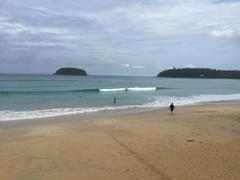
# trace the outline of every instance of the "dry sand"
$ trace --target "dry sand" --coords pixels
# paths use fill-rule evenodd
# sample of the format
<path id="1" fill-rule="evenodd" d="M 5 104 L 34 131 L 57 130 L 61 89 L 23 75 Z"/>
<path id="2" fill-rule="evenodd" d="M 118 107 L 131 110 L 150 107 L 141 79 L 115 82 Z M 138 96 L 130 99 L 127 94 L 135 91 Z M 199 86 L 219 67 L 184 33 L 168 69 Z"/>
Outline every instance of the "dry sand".
<path id="1" fill-rule="evenodd" d="M 168 109 L 164 109 L 143 113 L 113 117 L 88 119 L 68 122 L 66 121 L 37 125 L 0 127 L 0 180 L 14 179 L 23 180 L 42 180 L 46 179 L 53 180 L 75 180 L 132 180 L 136 179 L 143 180 L 158 180 L 162 179 L 171 180 L 208 180 L 240 180 L 240 105 L 222 104 L 218 105 L 209 105 L 178 108 L 174 115 L 169 115 Z"/>

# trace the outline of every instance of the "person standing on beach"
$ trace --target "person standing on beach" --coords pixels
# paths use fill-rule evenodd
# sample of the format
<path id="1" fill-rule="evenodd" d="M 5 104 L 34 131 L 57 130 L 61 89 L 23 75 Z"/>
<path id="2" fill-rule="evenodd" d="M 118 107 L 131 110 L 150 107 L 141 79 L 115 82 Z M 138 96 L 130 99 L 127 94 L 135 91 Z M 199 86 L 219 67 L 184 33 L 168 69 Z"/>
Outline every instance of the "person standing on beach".
<path id="1" fill-rule="evenodd" d="M 171 103 L 171 106 L 170 104 L 169 108 L 171 112 L 171 116 L 172 115 L 175 107 L 173 103 Z"/>
<path id="2" fill-rule="evenodd" d="M 114 105 L 116 105 L 116 96 L 114 96 L 113 101 Z"/>

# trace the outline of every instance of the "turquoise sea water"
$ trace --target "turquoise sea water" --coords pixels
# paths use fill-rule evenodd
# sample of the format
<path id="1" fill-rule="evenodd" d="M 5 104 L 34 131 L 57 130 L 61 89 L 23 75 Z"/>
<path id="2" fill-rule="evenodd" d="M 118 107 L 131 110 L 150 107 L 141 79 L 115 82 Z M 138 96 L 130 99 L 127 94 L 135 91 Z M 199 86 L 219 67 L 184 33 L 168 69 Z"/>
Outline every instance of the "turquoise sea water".
<path id="1" fill-rule="evenodd" d="M 54 116 L 68 114 L 74 114 L 90 112 L 96 112 L 106 110 L 113 110 L 134 108 L 161 107 L 168 106 L 172 101 L 178 106 L 183 105 L 194 104 L 204 102 L 235 100 L 240 100 L 240 80 L 220 79 L 186 79 L 166 78 L 144 77 L 127 77 L 105 76 L 89 76 L 85 77 L 75 76 L 32 75 L 14 75 L 0 74 L 0 121 L 24 119 L 44 117 Z M 113 104 L 114 95 L 117 99 L 116 105 Z"/>

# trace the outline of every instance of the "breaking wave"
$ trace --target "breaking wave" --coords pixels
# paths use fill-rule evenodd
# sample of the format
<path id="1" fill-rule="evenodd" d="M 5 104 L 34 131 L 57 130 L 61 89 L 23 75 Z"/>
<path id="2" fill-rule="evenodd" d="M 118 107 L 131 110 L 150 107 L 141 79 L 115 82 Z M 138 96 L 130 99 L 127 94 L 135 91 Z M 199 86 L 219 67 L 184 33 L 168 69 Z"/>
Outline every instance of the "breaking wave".
<path id="1" fill-rule="evenodd" d="M 150 108 L 167 107 L 172 101 L 177 106 L 192 105 L 201 103 L 225 101 L 240 100 L 240 94 L 231 94 L 227 95 L 200 95 L 184 97 L 180 97 L 160 96 L 158 97 L 153 101 L 149 103 L 140 105 L 136 105 L 114 106 L 94 107 L 74 108 L 70 108 L 48 109 L 43 110 L 25 111 L 0 111 L 0 121 L 18 120 L 27 119 L 33 119 L 38 118 L 51 117 L 63 115 L 70 115 L 77 114 L 90 113 L 102 111 L 121 110 L 135 108 Z"/>
<path id="2" fill-rule="evenodd" d="M 50 90 L 46 91 L 32 90 L 26 90 L 10 91 L 12 90 L 4 91 L 0 91 L 0 95 L 15 94 L 47 94 L 64 93 L 70 93 L 90 92 L 96 92 L 94 93 L 101 92 L 108 92 L 125 91 L 154 91 L 164 89 L 169 89 L 171 88 L 163 87 L 130 87 L 126 88 L 98 88 L 86 89 L 68 90 Z"/>

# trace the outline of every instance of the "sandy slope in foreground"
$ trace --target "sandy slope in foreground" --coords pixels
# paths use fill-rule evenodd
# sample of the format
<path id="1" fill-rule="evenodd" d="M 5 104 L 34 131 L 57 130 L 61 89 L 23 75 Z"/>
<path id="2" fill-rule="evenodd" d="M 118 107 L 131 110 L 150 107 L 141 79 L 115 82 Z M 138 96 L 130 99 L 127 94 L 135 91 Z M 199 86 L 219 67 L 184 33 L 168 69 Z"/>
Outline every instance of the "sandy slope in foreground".
<path id="1" fill-rule="evenodd" d="M 4 180 L 13 179 L 29 180 L 48 179 L 52 179 L 111 180 L 129 180 L 136 179 L 143 180 L 164 179 L 168 180 L 173 179 L 186 179 L 193 180 L 197 179 L 240 180 L 240 105 L 223 105 L 214 105 L 178 108 L 175 115 L 170 116 L 166 109 L 132 115 L 109 118 L 103 118 L 83 120 L 74 122 L 67 122 L 39 125 L 33 125 L 24 127 L 0 128 L 0 179 Z"/>

